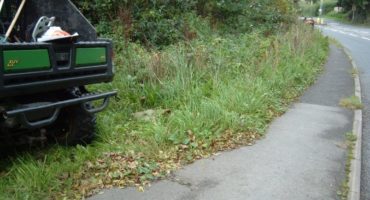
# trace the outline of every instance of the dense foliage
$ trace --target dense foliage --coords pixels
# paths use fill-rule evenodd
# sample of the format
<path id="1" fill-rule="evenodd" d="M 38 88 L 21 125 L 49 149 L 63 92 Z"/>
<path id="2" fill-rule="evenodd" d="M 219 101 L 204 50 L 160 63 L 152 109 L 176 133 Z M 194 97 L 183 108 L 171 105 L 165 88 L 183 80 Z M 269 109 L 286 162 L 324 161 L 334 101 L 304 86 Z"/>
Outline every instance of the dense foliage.
<path id="1" fill-rule="evenodd" d="M 193 39 L 196 35 L 189 24 L 189 17 L 199 16 L 209 19 L 215 29 L 220 30 L 236 30 L 239 32 L 251 31 L 257 27 L 263 29 L 268 32 L 289 21 L 293 10 L 292 1 L 286 0 L 216 0 L 93 0 L 95 1 L 87 0 L 80 1 L 74 0 L 76 4 L 91 21 L 98 26 L 99 31 L 105 33 L 116 33 L 120 30 L 127 40 L 138 41 L 148 46 L 168 45 L 181 39 Z"/>
<path id="2" fill-rule="evenodd" d="M 343 7 L 345 12 L 347 12 L 347 17 L 353 21 L 362 21 L 367 20 L 370 16 L 370 0 L 338 0 L 338 1 L 337 5 Z"/>
<path id="3" fill-rule="evenodd" d="M 320 5 L 322 2 L 323 14 L 329 14 L 329 16 L 342 18 L 344 17 L 353 22 L 370 22 L 370 0 L 321 0 L 323 1 L 317 0 L 301 0 L 301 7 L 304 15 L 318 16 L 319 12 Z M 338 7 L 343 8 L 341 12 L 334 11 L 334 7 Z"/>

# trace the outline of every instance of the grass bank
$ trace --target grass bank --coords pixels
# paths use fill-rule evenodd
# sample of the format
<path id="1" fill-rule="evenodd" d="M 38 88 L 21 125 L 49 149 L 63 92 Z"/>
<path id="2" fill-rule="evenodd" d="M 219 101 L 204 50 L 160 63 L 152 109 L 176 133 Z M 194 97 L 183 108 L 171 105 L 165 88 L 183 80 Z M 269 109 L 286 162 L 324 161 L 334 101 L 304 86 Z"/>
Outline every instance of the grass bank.
<path id="1" fill-rule="evenodd" d="M 324 18 L 329 19 L 345 24 L 351 25 L 355 25 L 360 27 L 369 28 L 370 26 L 370 19 L 365 20 L 361 21 L 353 21 L 347 16 L 351 15 L 349 13 L 345 13 L 341 12 L 340 13 L 330 12 L 324 16 Z"/>
<path id="2" fill-rule="evenodd" d="M 232 149 L 242 145 L 252 145 L 255 140 L 263 136 L 268 125 L 275 117 L 281 115 L 294 100 L 313 82 L 320 71 L 328 50 L 328 41 L 317 32 L 303 26 L 293 25 L 289 30 L 268 36 L 256 31 L 248 34 L 230 35 L 215 34 L 210 28 L 198 27 L 197 39 L 176 44 L 157 51 L 150 51 L 137 44 L 124 42 L 122 38 L 116 37 L 117 44 L 116 53 L 116 77 L 113 83 L 94 87 L 95 90 L 119 89 L 119 95 L 111 104 L 108 110 L 98 116 L 99 136 L 93 144 L 85 147 L 65 148 L 56 146 L 46 150 L 30 153 L 5 161 L 7 165 L 0 173 L 0 199 L 80 199 L 95 193 L 103 188 L 124 187 L 131 185 L 142 186 L 153 180 L 167 176 L 171 170 L 200 158 L 207 157 L 220 150 Z"/>

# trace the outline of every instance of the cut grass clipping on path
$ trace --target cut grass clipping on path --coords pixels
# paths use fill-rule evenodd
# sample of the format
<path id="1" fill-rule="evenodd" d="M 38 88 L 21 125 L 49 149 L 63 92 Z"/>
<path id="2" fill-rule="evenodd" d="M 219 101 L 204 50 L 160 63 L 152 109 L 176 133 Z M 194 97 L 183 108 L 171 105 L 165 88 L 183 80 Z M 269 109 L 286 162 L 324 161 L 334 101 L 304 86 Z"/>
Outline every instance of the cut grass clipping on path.
<path id="1" fill-rule="evenodd" d="M 9 161 L 5 161 L 7 166 L 0 173 L 0 199 L 79 199 L 96 193 L 103 188 L 134 186 L 145 186 L 153 180 L 166 177 L 169 173 L 183 165 L 211 155 L 218 151 L 236 148 L 242 145 L 252 145 L 254 141 L 262 136 L 271 120 L 280 115 L 287 109 L 289 103 L 293 102 L 313 82 L 320 71 L 328 50 L 328 40 L 315 31 L 302 26 L 293 26 L 290 30 L 267 37 L 257 31 L 246 34 L 221 36 L 213 33 L 211 29 L 201 29 L 198 39 L 169 46 L 159 51 L 149 51 L 137 44 L 129 43 L 125 45 L 119 43 L 121 38 L 116 38 L 116 75 L 113 83 L 94 87 L 95 90 L 119 89 L 119 95 L 111 104 L 108 110 L 98 116 L 99 131 L 98 138 L 92 145 L 67 148 L 56 146 L 49 149 L 18 156 Z"/>

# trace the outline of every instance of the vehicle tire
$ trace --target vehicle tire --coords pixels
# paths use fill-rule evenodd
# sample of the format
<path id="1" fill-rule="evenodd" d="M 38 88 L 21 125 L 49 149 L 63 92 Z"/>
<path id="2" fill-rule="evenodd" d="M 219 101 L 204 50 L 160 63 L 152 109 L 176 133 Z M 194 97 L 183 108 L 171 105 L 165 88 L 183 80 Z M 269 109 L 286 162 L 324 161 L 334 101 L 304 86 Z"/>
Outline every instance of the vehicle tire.
<path id="1" fill-rule="evenodd" d="M 67 107 L 62 110 L 58 118 L 55 123 L 51 126 L 49 130 L 50 136 L 57 144 L 68 146 L 73 146 L 79 144 L 84 145 L 88 144 L 92 142 L 96 135 L 96 115 L 85 111 L 79 104 L 75 106 Z"/>

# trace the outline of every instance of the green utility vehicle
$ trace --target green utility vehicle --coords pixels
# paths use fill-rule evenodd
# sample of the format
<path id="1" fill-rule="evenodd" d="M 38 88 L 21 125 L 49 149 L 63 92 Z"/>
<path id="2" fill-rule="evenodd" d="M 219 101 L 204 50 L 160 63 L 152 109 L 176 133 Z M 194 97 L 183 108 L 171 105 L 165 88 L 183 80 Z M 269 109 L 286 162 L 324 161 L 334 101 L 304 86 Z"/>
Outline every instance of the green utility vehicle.
<path id="1" fill-rule="evenodd" d="M 95 29 L 73 4 L 68 0 L 0 0 L 1 11 L 0 30 L 1 39 L 0 48 L 0 145 L 29 144 L 42 143 L 48 141 L 52 141 L 65 145 L 71 145 L 88 143 L 94 138 L 96 121 L 95 113 L 103 110 L 108 104 L 109 98 L 116 95 L 116 91 L 96 94 L 88 91 L 85 86 L 91 84 L 106 82 L 111 82 L 113 78 L 112 54 L 112 41 L 98 38 Z M 45 39 L 45 34 L 52 26 L 56 26 L 63 30 L 63 34 L 50 35 Z"/>

